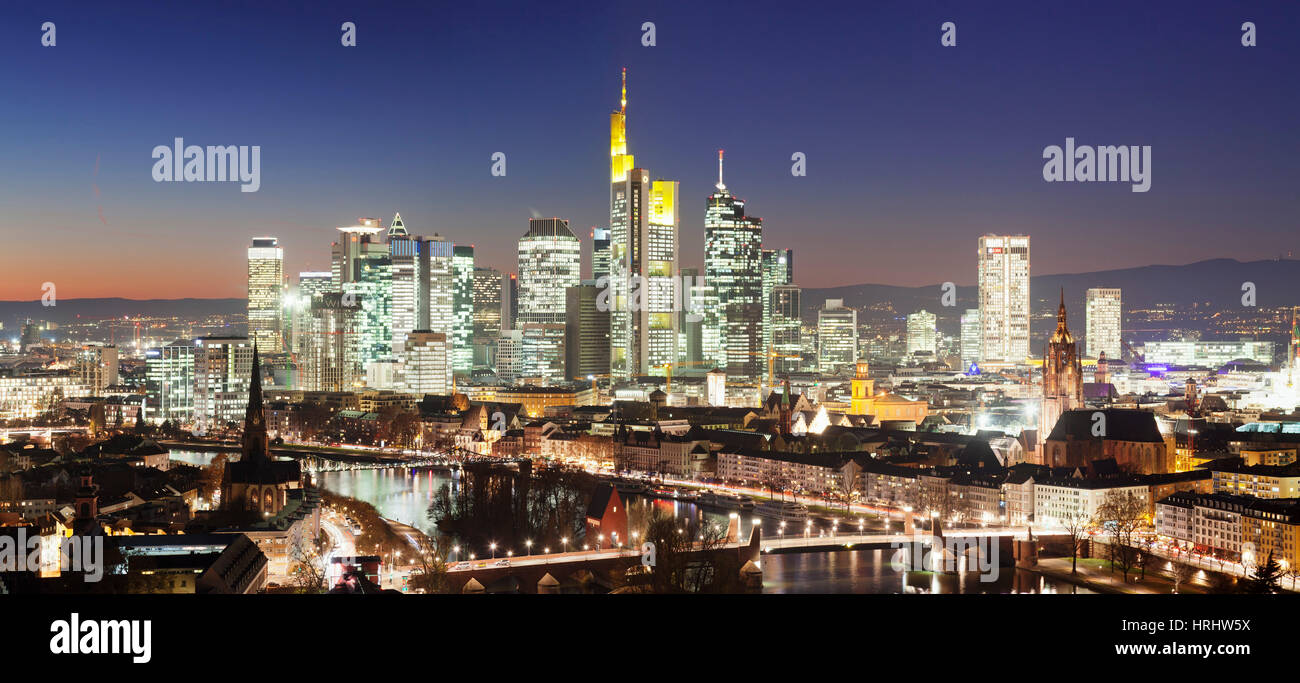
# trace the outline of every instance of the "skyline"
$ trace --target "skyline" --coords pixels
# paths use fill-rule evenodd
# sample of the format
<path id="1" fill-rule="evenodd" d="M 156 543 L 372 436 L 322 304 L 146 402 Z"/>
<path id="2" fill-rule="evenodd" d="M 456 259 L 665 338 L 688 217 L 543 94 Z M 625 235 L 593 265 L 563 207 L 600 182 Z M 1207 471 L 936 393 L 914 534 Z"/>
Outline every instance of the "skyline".
<path id="1" fill-rule="evenodd" d="M 1167 17 L 1154 7 L 1133 10 L 1116 4 L 1071 11 L 1014 5 L 974 14 L 938 7 L 929 20 L 901 8 L 854 8 L 838 23 L 780 8 L 662 10 L 647 18 L 613 9 L 501 13 L 459 8 L 434 19 L 426 12 L 325 5 L 306 18 L 267 8 L 246 21 L 211 10 L 180 7 L 160 19 L 135 6 L 119 12 L 90 8 L 75 18 L 28 10 L 0 29 L 11 70 L 0 79 L 28 107 L 0 111 L 0 121 L 28 135 L 2 143 L 9 164 L 0 180 L 4 232 L 15 235 L 41 228 L 20 259 L 8 259 L 0 300 L 35 301 L 45 281 L 56 283 L 60 298 L 228 298 L 245 296 L 244 250 L 255 236 L 278 236 L 288 273 L 325 268 L 335 227 L 369 215 L 387 222 L 400 210 L 412 234 L 440 233 L 458 244 L 474 244 L 480 264 L 515 273 L 514 249 L 531 216 L 565 217 L 583 243 L 584 272 L 589 266 L 590 228 L 606 226 L 607 115 L 618 106 L 618 70 L 628 67 L 629 143 L 642 166 L 681 183 L 681 267 L 702 266 L 704 213 L 713 188 L 717 149 L 727 150 L 727 184 L 765 224 L 764 248 L 795 248 L 803 265 L 797 281 L 808 288 L 870 283 L 917 286 L 947 281 L 974 284 L 970 250 L 982 234 L 1030 234 L 1036 243 L 1034 274 L 1084 272 L 1227 257 L 1250 261 L 1290 253 L 1297 146 L 1283 113 L 1295 110 L 1297 94 L 1273 86 L 1297 50 L 1279 39 L 1296 20 L 1268 10 L 1208 7 Z M 1150 192 L 1133 194 L 1125 185 L 1043 182 L 1041 150 L 1070 136 L 1085 144 L 1152 145 L 1154 162 Z M 243 193 L 232 183 L 154 183 L 149 151 L 178 136 L 193 144 L 261 145 L 264 172 L 259 192 Z M 1257 48 L 1242 50 L 1236 29 L 1244 15 L 1264 27 Z M 102 258 L 125 241 L 148 267 L 130 269 Z M 59 22 L 58 47 L 41 48 L 36 28 L 46 19 Z M 946 52 L 938 46 L 940 22 L 957 21 L 959 46 Z M 338 24 L 346 19 L 358 24 L 358 48 L 339 47 Z M 657 46 L 641 47 L 639 25 L 656 21 Z M 508 154 L 507 177 L 490 176 L 491 154 Z M 790 176 L 791 153 L 807 154 L 808 176 Z M 566 50 L 533 50 L 538 31 Z M 1105 26 L 1109 51 L 1086 46 Z M 790 38 L 815 31 L 824 39 L 806 44 Z M 862 77 L 863 88 L 844 88 L 845 74 Z M 1235 237 L 1232 247 L 1210 243 L 1228 230 Z M 1078 248 L 1081 239 L 1122 248 Z"/>

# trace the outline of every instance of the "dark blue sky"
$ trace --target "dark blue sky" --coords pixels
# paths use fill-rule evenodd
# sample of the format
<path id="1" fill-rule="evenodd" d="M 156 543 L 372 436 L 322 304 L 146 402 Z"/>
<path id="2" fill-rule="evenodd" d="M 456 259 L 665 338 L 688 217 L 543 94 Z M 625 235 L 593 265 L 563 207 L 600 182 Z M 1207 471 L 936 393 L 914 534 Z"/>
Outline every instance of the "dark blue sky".
<path id="1" fill-rule="evenodd" d="M 975 237 L 986 232 L 1026 232 L 1034 236 L 1034 273 L 1075 272 L 1217 257 L 1267 258 L 1296 248 L 1300 144 L 1297 123 L 1300 10 L 1295 3 L 629 3 L 398 3 L 296 1 L 259 3 L 7 3 L 0 24 L 0 229 L 7 243 L 0 299 L 38 299 L 42 281 L 56 282 L 60 296 L 242 296 L 245 246 L 255 234 L 280 236 L 290 272 L 327 267 L 333 227 L 400 210 L 410 230 L 476 244 L 482 263 L 513 271 L 515 243 L 532 213 L 569 218 L 586 246 L 588 227 L 607 223 L 608 112 L 617 106 L 619 68 L 629 68 L 629 143 L 639 166 L 681 183 L 683 264 L 701 263 L 703 210 L 714 180 L 717 148 L 727 149 L 727 183 L 765 222 L 765 246 L 796 248 L 796 278 L 805 287 L 870 282 L 910 285 L 975 281 Z M 1145 195 L 1115 183 L 1044 183 L 1042 149 L 1069 136 L 1084 144 L 1153 146 L 1153 181 Z M 261 191 L 242 194 L 234 183 L 154 183 L 150 150 L 178 136 L 197 145 L 261 145 Z M 1258 47 L 1241 48 L 1239 25 L 1248 19 L 1258 25 Z M 958 47 L 939 47 L 940 23 L 957 22 Z M 340 46 L 340 23 L 357 23 L 358 47 Z M 40 46 L 40 23 L 56 22 L 57 47 Z M 508 176 L 490 176 L 490 155 L 508 155 Z M 641 46 L 641 22 L 656 22 L 657 46 Z M 807 154 L 807 177 L 789 174 L 794 151 Z"/>

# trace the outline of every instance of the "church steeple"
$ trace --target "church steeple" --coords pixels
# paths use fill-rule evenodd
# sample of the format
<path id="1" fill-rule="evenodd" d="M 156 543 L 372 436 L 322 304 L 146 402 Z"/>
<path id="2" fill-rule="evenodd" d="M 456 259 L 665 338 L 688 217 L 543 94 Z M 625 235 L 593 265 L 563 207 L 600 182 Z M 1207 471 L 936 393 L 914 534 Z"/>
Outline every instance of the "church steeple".
<path id="1" fill-rule="evenodd" d="M 248 404 L 247 403 L 242 439 L 241 450 L 242 462 L 269 461 L 269 446 L 263 406 L 263 395 L 260 376 L 260 365 L 258 349 L 254 344 Z"/>

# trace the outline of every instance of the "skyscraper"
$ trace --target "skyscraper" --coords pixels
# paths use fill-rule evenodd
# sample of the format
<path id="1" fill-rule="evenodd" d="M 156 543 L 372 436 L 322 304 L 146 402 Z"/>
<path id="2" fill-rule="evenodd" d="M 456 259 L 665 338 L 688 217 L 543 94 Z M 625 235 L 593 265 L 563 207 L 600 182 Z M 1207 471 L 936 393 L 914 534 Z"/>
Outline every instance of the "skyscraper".
<path id="1" fill-rule="evenodd" d="M 344 293 L 328 292 L 312 299 L 307 325 L 300 348 L 299 357 L 300 372 L 299 381 L 300 388 L 310 391 L 352 391 L 364 376 L 364 367 L 360 359 L 360 348 L 362 344 L 362 299 L 346 300 Z"/>
<path id="2" fill-rule="evenodd" d="M 193 353 L 194 362 L 193 377 L 194 381 L 193 404 L 195 431 L 200 434 L 222 429 L 229 423 L 237 422 L 244 411 L 253 363 L 253 343 L 245 337 L 205 337 L 196 340 Z"/>
<path id="3" fill-rule="evenodd" d="M 565 321 L 565 293 L 567 288 L 578 285 L 580 281 L 580 243 L 569 228 L 567 220 L 555 218 L 529 220 L 529 231 L 518 241 L 519 301 L 519 324 L 536 323 L 564 325 Z"/>
<path id="4" fill-rule="evenodd" d="M 677 181 L 650 180 L 649 170 L 634 167 L 634 157 L 627 152 L 626 119 L 626 73 L 624 69 L 621 108 L 611 114 L 610 137 L 611 164 L 610 205 L 611 373 L 618 378 L 665 373 L 664 365 L 677 361 L 678 317 L 675 313 L 678 235 Z"/>
<path id="5" fill-rule="evenodd" d="M 420 330 L 410 332 L 405 349 L 405 381 L 408 392 L 419 395 L 425 394 L 446 395 L 451 392 L 453 372 L 449 352 L 448 338 L 445 334 Z"/>
<path id="6" fill-rule="evenodd" d="M 583 379 L 590 375 L 607 375 L 609 371 L 609 312 L 598 305 L 602 288 L 593 280 L 587 280 L 576 286 L 569 287 L 566 292 L 566 379 Z"/>
<path id="7" fill-rule="evenodd" d="M 1089 356 L 1097 357 L 1104 352 L 1109 359 L 1121 359 L 1122 301 L 1121 290 L 1117 288 L 1092 288 L 1087 290 L 1085 312 L 1085 351 Z"/>
<path id="8" fill-rule="evenodd" d="M 979 312 L 982 329 L 981 361 L 1023 362 L 1029 355 L 1030 275 L 1030 237 L 1022 235 L 986 235 L 979 238 L 978 255 Z"/>
<path id="9" fill-rule="evenodd" d="M 382 242 L 378 236 L 383 229 L 378 218 L 360 218 L 357 225 L 337 228 L 340 234 L 339 239 L 332 244 L 332 275 L 337 291 L 343 294 L 339 304 L 345 307 L 355 305 L 360 309 L 353 323 L 357 337 L 356 354 L 360 369 L 372 362 L 391 359 L 393 351 L 393 320 L 392 316 L 393 266 L 389 244 Z"/>
<path id="10" fill-rule="evenodd" d="M 419 282 L 422 312 L 417 322 L 418 329 L 445 334 L 452 345 L 454 355 L 455 292 L 454 245 L 436 233 L 430 238 L 421 238 L 419 262 L 420 273 Z"/>
<path id="11" fill-rule="evenodd" d="M 752 377 L 753 361 L 757 360 L 761 369 L 765 345 L 763 311 L 764 275 L 762 249 L 762 219 L 745 215 L 745 201 L 732 196 L 724 183 L 722 173 L 723 151 L 718 152 L 718 181 L 715 192 L 709 195 L 705 217 L 705 280 L 708 288 L 704 308 L 705 322 L 702 332 L 705 358 L 713 362 L 727 366 L 729 376 Z M 733 312 L 750 319 L 750 303 L 759 307 L 752 327 L 745 322 L 734 324 L 727 319 Z M 744 339 L 734 340 L 728 339 L 732 331 L 744 335 Z"/>
<path id="12" fill-rule="evenodd" d="M 86 385 L 92 388 L 96 395 L 102 395 L 106 387 L 117 384 L 119 380 L 119 351 L 116 345 L 93 342 L 82 346 L 77 357 L 77 368 L 79 376 Z"/>
<path id="13" fill-rule="evenodd" d="M 907 336 L 906 349 L 909 356 L 919 352 L 928 354 L 932 356 L 936 352 L 937 324 L 937 316 L 923 309 L 915 313 L 908 315 L 906 324 Z"/>
<path id="14" fill-rule="evenodd" d="M 502 328 L 502 314 L 503 306 L 502 289 L 503 285 L 501 272 L 493 268 L 476 267 L 474 271 L 473 292 L 474 323 L 473 332 L 474 356 L 473 363 L 475 367 L 491 368 L 495 363 L 495 345 Z"/>
<path id="15" fill-rule="evenodd" d="M 763 344 L 765 351 L 773 351 L 773 305 L 772 291 L 776 286 L 794 284 L 793 269 L 793 249 L 763 249 L 761 253 L 762 265 L 763 295 Z"/>
<path id="16" fill-rule="evenodd" d="M 592 279 L 597 280 L 610 275 L 610 230 L 606 228 L 593 227 L 592 232 Z"/>
<path id="17" fill-rule="evenodd" d="M 454 291 L 453 310 L 454 322 L 453 329 L 452 360 L 453 372 L 458 375 L 469 376 L 473 367 L 474 288 L 474 246 L 456 245 L 453 251 Z"/>
<path id="18" fill-rule="evenodd" d="M 966 309 L 960 318 L 960 352 L 963 371 L 970 371 L 971 367 L 979 362 L 980 358 L 982 335 L 978 308 L 974 309 Z"/>
<path id="19" fill-rule="evenodd" d="M 819 372 L 827 374 L 833 373 L 846 366 L 855 366 L 857 359 L 857 318 L 855 309 L 843 306 L 843 299 L 827 299 L 824 306 L 818 311 L 818 356 Z"/>
<path id="20" fill-rule="evenodd" d="M 403 351 L 406 334 L 419 327 L 422 312 L 427 313 L 422 304 L 421 293 L 428 290 L 421 288 L 421 247 L 423 243 L 418 237 L 414 238 L 408 235 L 399 213 L 395 217 L 389 231 L 389 250 L 392 267 L 392 299 L 390 304 L 392 321 L 392 351 L 397 356 Z"/>
<path id="21" fill-rule="evenodd" d="M 278 353 L 286 350 L 281 335 L 282 326 L 283 254 L 276 237 L 255 237 L 247 251 L 247 315 L 249 335 L 264 353 Z"/>
<path id="22" fill-rule="evenodd" d="M 146 353 L 147 390 L 150 402 L 159 408 L 154 415 L 155 421 L 171 421 L 179 426 L 191 422 L 194 410 L 194 341 L 180 340 L 157 348 L 149 349 Z"/>
<path id="23" fill-rule="evenodd" d="M 779 284 L 772 287 L 770 320 L 772 331 L 771 351 L 778 356 L 772 360 L 775 372 L 782 375 L 800 372 L 802 367 L 801 312 L 801 288 L 791 284 Z"/>

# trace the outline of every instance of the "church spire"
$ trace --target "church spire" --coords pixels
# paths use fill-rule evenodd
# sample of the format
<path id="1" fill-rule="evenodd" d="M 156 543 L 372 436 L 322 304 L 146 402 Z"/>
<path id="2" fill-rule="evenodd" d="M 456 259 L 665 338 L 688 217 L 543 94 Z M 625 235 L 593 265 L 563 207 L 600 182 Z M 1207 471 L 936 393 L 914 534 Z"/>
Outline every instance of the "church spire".
<path id="1" fill-rule="evenodd" d="M 263 405 L 263 395 L 260 374 L 260 363 L 258 349 L 254 344 L 248 403 L 247 405 L 241 446 L 242 462 L 269 460 L 269 447 Z"/>

